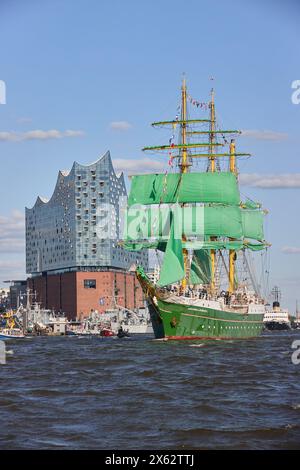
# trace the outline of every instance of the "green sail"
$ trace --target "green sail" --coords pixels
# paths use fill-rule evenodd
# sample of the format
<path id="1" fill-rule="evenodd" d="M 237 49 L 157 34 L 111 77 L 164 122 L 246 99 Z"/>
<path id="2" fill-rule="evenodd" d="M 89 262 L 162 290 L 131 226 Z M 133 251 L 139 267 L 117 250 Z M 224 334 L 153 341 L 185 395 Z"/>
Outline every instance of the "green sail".
<path id="1" fill-rule="evenodd" d="M 148 174 L 132 176 L 130 193 L 128 199 L 128 206 L 135 204 L 139 204 L 146 205 L 150 204 L 169 203 L 175 202 L 176 198 L 175 196 L 180 179 L 180 173 L 175 173 L 173 174 Z"/>
<path id="2" fill-rule="evenodd" d="M 181 239 L 174 238 L 174 224 L 172 221 L 171 227 L 170 236 L 167 244 L 159 279 L 157 284 L 162 287 L 176 282 L 184 278 L 185 274 L 184 266 L 184 262 L 182 248 L 182 243 Z"/>
<path id="3" fill-rule="evenodd" d="M 254 239 L 259 241 L 264 239 L 264 232 L 263 228 L 264 218 L 264 212 L 262 211 L 253 210 L 249 209 L 250 210 L 242 210 L 242 219 L 243 233 L 245 238 L 249 238 Z"/>
<path id="4" fill-rule="evenodd" d="M 210 254 L 208 250 L 194 250 L 190 271 L 189 284 L 209 284 L 211 280 L 211 259 Z"/>
<path id="5" fill-rule="evenodd" d="M 130 194 L 128 200 L 128 205 L 139 204 L 145 205 L 154 204 L 171 203 L 180 202 L 178 203 L 199 202 L 218 203 L 232 205 L 238 205 L 240 201 L 239 191 L 236 178 L 234 174 L 229 172 L 217 172 L 213 173 L 208 172 L 204 173 L 189 173 L 181 174 L 177 173 L 167 174 L 151 174 L 137 175 L 132 177 Z"/>
<path id="6" fill-rule="evenodd" d="M 232 206 L 212 205 L 210 206 L 205 206 L 183 207 L 182 211 L 184 223 L 182 224 L 184 234 L 189 237 L 194 236 L 202 236 L 206 237 L 211 236 L 235 238 L 241 238 L 243 234 L 241 214 L 241 209 L 237 206 Z"/>
<path id="7" fill-rule="evenodd" d="M 205 173 L 187 173 L 182 175 L 182 182 L 179 188 L 179 202 L 185 203 L 192 202 L 200 202 L 219 203 L 233 205 L 238 205 L 240 198 L 236 176 L 230 172 L 207 172 Z"/>
<path id="8" fill-rule="evenodd" d="M 210 236 L 234 238 L 241 238 L 243 235 L 242 218 L 240 206 L 225 206 L 221 205 L 201 206 L 184 206 L 174 205 L 173 207 L 165 206 L 158 208 L 137 207 L 133 206 L 127 210 L 127 221 L 125 238 L 129 240 L 153 239 L 162 238 L 168 239 L 170 228 L 171 215 L 174 214 L 174 237 L 181 239 L 183 234 L 188 237 L 195 236 Z"/>

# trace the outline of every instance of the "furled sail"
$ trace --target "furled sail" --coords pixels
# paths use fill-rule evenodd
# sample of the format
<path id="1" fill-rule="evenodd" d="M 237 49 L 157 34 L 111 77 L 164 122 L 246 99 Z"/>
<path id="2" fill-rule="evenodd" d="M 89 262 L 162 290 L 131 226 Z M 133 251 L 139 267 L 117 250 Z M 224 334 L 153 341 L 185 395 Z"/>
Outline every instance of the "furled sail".
<path id="1" fill-rule="evenodd" d="M 249 199 L 246 200 L 246 201 L 242 203 L 242 207 L 246 209 L 260 209 L 262 205 L 261 204 L 261 203 L 253 201 Z"/>
<path id="2" fill-rule="evenodd" d="M 246 248 L 252 251 L 259 251 L 263 250 L 270 245 L 266 242 L 254 243 L 246 240 L 226 241 L 208 241 L 190 240 L 182 243 L 182 247 L 187 249 L 194 250 L 198 250 L 202 249 L 209 250 L 231 250 L 238 251 Z M 164 252 L 166 248 L 167 242 L 165 241 L 154 241 L 144 240 L 137 242 L 130 241 L 126 240 L 123 245 L 127 250 L 132 251 L 139 251 L 142 249 L 155 249 Z"/>

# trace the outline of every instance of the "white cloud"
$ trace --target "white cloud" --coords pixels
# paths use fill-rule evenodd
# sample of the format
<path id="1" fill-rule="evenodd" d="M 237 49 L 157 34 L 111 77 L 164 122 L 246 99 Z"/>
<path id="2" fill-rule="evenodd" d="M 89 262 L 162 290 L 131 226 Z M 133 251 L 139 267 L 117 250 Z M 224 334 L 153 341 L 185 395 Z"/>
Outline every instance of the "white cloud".
<path id="1" fill-rule="evenodd" d="M 0 216 L 0 285 L 4 280 L 13 279 L 26 279 L 25 268 L 25 214 L 17 210 L 13 210 L 9 216 Z"/>
<path id="2" fill-rule="evenodd" d="M 125 131 L 129 130 L 132 126 L 129 122 L 125 121 L 114 121 L 110 123 L 110 128 L 114 130 Z"/>
<path id="3" fill-rule="evenodd" d="M 25 251 L 25 216 L 19 210 L 14 210 L 9 217 L 5 216 L 0 216 L 0 252 L 5 254 L 6 253 L 17 253 Z"/>
<path id="4" fill-rule="evenodd" d="M 286 140 L 288 138 L 288 134 L 287 133 L 279 132 L 268 130 L 242 130 L 242 132 L 241 136 L 247 137 L 259 140 L 278 141 Z"/>
<path id="5" fill-rule="evenodd" d="M 2 283 L 7 280 L 20 279 L 26 279 L 27 277 L 25 271 L 25 261 L 17 260 L 13 261 L 9 260 L 10 261 L 0 261 L 0 284 L 6 287 L 8 286 Z"/>
<path id="6" fill-rule="evenodd" d="M 300 254 L 300 247 L 286 246 L 284 246 L 281 250 L 283 253 L 288 254 Z"/>
<path id="7" fill-rule="evenodd" d="M 0 239 L 0 253 L 24 253 L 25 251 L 25 240 L 19 239 L 7 239 L 3 238 L 5 239 Z"/>
<path id="8" fill-rule="evenodd" d="M 0 270 L 4 270 L 8 268 L 18 269 L 22 270 L 22 269 L 24 266 L 24 262 L 20 261 L 0 261 Z"/>
<path id="9" fill-rule="evenodd" d="M 86 134 L 81 130 L 69 130 L 61 131 L 53 129 L 54 130 L 35 130 L 24 132 L 6 131 L 0 132 L 0 141 L 7 142 L 16 142 L 32 140 L 40 140 L 55 139 L 59 139 L 67 137 L 80 137 Z"/>
<path id="10" fill-rule="evenodd" d="M 300 188 L 300 173 L 295 173 L 293 174 L 240 174 L 239 180 L 242 185 L 256 187 L 266 189 L 293 189 Z"/>
<path id="11" fill-rule="evenodd" d="M 166 163 L 162 161 L 156 161 L 148 157 L 141 159 L 113 159 L 113 164 L 117 172 L 123 172 L 131 174 L 146 172 L 161 172 L 166 169 Z"/>

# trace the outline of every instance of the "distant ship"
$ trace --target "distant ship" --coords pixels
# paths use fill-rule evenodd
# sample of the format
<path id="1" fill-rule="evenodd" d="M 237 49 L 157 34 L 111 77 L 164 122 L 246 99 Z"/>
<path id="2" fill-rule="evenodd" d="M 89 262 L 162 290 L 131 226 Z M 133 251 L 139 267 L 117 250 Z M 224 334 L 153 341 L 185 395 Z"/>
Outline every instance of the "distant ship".
<path id="1" fill-rule="evenodd" d="M 139 311 L 135 312 L 129 309 L 119 306 L 119 308 L 111 311 L 112 320 L 111 323 L 111 329 L 116 332 L 121 327 L 125 331 L 130 334 L 153 334 L 153 329 L 150 320 L 149 315 L 147 310 L 143 309 L 139 309 Z"/>
<path id="2" fill-rule="evenodd" d="M 272 289 L 272 293 L 274 297 L 273 307 L 271 310 L 267 309 L 264 317 L 264 325 L 267 330 L 287 330 L 291 329 L 291 324 L 288 309 L 282 309 L 279 302 L 281 295 L 280 289 L 276 286 Z"/>
<path id="3" fill-rule="evenodd" d="M 0 328 L 0 340 L 5 340 L 20 339 L 25 338 L 25 336 L 20 328 Z"/>
<path id="4" fill-rule="evenodd" d="M 0 315 L 0 340 L 2 340 L 21 339 L 25 337 L 23 333 L 23 331 L 19 323 L 18 317 L 11 311 L 10 311 Z"/>
<path id="5" fill-rule="evenodd" d="M 270 245 L 264 240 L 263 223 L 265 213 L 260 204 L 247 198 L 241 202 L 238 182 L 237 157 L 250 156 L 245 153 L 237 153 L 233 136 L 241 131 L 225 130 L 218 127 L 215 110 L 214 89 L 209 103 L 202 103 L 189 96 L 184 78 L 182 85 L 180 106 L 174 120 L 154 122 L 153 127 L 168 126 L 172 135 L 166 145 L 144 147 L 143 151 L 158 152 L 167 152 L 169 160 L 169 172 L 145 174 L 132 176 L 131 187 L 125 219 L 127 230 L 123 244 L 128 250 L 139 251 L 144 248 L 153 249 L 164 255 L 158 279 L 153 280 L 141 267 L 137 267 L 136 273 L 147 299 L 155 337 L 175 340 L 250 338 L 258 335 L 262 332 L 265 310 L 264 299 L 256 292 L 250 289 L 239 279 L 236 264 L 239 253 L 244 256 L 247 250 L 255 251 L 264 250 Z M 194 119 L 190 117 L 188 107 L 189 102 L 198 111 L 209 110 L 209 116 Z M 221 287 L 220 276 L 221 266 L 225 273 L 226 287 Z M 175 130 L 179 130 L 179 138 L 175 140 Z M 219 150 L 228 145 L 229 149 Z"/>
<path id="6" fill-rule="evenodd" d="M 298 301 L 296 301 L 296 311 L 295 318 L 293 322 L 292 327 L 295 329 L 300 329 L 300 313 L 298 309 Z"/>

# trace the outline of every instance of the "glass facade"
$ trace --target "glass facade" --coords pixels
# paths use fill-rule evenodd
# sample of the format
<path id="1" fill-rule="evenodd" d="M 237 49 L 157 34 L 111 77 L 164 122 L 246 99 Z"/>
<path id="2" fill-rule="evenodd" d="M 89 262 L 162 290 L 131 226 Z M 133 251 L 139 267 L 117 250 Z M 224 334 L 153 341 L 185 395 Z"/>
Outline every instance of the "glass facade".
<path id="1" fill-rule="evenodd" d="M 38 197 L 34 207 L 30 209 L 26 208 L 26 270 L 28 274 L 37 274 L 47 271 L 63 271 L 72 269 L 95 270 L 108 267 L 128 270 L 132 264 L 140 264 L 147 268 L 148 264 L 148 255 L 146 251 L 138 253 L 131 253 L 123 249 L 119 244 L 120 237 L 119 198 L 127 195 L 123 174 L 117 176 L 114 171 L 109 151 L 103 157 L 90 165 L 81 165 L 75 162 L 69 173 L 59 172 L 55 189 L 51 199 L 47 201 Z"/>

